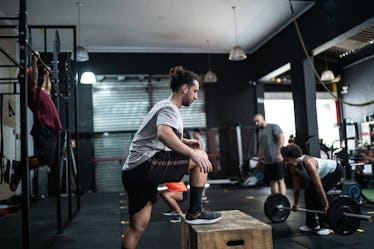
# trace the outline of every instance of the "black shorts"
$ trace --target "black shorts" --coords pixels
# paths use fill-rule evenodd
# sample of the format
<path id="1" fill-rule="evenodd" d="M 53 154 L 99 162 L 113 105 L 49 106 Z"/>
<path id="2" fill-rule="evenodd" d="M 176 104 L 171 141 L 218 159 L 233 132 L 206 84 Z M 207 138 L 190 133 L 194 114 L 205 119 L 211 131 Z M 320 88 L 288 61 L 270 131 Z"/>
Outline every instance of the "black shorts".
<path id="1" fill-rule="evenodd" d="M 47 126 L 41 126 L 40 128 L 34 136 L 35 152 L 35 154 L 39 161 L 40 161 L 46 165 L 50 166 L 54 165 L 56 156 L 56 150 L 58 142 L 58 130 L 52 128 Z"/>
<path id="2" fill-rule="evenodd" d="M 188 171 L 189 157 L 186 156 L 173 151 L 165 152 L 167 151 L 157 152 L 155 156 L 145 162 L 130 170 L 122 171 L 122 183 L 128 194 L 129 208 L 129 212 L 130 216 L 139 211 L 150 201 L 154 204 L 157 200 L 157 188 L 159 184 L 167 182 L 179 182 Z"/>
<path id="3" fill-rule="evenodd" d="M 283 162 L 274 162 L 276 163 L 266 164 L 264 166 L 264 171 L 265 181 L 267 182 L 280 180 L 284 178 L 285 176 L 285 166 Z"/>

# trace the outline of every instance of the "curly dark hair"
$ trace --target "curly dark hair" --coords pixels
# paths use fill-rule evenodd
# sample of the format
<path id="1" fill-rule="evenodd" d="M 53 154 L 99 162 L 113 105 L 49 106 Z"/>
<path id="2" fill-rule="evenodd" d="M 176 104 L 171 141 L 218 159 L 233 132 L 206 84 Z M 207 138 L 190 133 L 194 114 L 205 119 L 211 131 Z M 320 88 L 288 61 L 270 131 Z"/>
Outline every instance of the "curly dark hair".
<path id="1" fill-rule="evenodd" d="M 190 87 L 194 84 L 194 80 L 198 80 L 198 79 L 197 75 L 193 72 L 185 69 L 181 66 L 178 66 L 174 67 L 169 70 L 170 82 L 170 88 L 171 88 L 173 92 L 178 92 L 179 88 L 184 84 L 187 84 L 189 88 Z"/>
<path id="2" fill-rule="evenodd" d="M 298 145 L 294 144 L 289 144 L 289 145 L 282 147 L 281 150 L 280 150 L 283 157 L 292 158 L 297 158 L 301 156 L 302 154 L 302 150 Z"/>

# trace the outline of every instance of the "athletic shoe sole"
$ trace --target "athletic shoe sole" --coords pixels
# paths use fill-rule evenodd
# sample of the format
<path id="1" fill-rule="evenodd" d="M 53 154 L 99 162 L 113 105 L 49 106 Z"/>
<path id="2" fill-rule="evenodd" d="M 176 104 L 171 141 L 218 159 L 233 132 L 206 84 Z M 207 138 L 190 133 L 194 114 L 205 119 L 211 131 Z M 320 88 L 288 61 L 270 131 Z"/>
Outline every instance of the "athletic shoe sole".
<path id="1" fill-rule="evenodd" d="M 221 219 L 222 217 L 221 215 L 220 217 L 213 219 L 198 219 L 200 218 L 194 219 L 185 219 L 185 222 L 188 224 L 196 225 L 205 224 L 211 224 L 215 223 Z"/>
<path id="2" fill-rule="evenodd" d="M 178 214 L 176 212 L 168 213 L 167 214 L 166 212 L 162 214 L 165 216 L 175 216 Z"/>
<path id="3" fill-rule="evenodd" d="M 333 231 L 329 229 L 322 229 L 316 232 L 316 234 L 318 234 L 320 236 L 327 236 L 333 233 Z"/>
<path id="4" fill-rule="evenodd" d="M 181 219 L 170 219 L 169 222 L 174 223 L 180 223 L 181 221 Z"/>

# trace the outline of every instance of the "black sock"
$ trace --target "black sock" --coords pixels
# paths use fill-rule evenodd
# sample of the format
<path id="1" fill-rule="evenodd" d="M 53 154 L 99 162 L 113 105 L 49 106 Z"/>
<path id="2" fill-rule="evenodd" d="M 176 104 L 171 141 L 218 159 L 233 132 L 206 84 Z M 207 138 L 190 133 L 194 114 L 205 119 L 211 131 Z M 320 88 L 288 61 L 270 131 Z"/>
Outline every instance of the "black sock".
<path id="1" fill-rule="evenodd" d="M 204 188 L 205 187 L 199 187 L 191 186 L 190 189 L 190 203 L 189 212 L 193 214 L 195 214 L 201 211 L 201 205 L 202 195 Z"/>

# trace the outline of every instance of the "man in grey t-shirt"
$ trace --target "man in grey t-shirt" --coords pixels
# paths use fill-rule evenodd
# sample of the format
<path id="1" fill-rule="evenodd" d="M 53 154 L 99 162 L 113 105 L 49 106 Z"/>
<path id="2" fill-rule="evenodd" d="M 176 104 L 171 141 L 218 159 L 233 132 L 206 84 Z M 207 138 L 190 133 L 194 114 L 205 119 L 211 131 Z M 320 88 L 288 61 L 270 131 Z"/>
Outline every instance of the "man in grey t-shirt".
<path id="1" fill-rule="evenodd" d="M 258 141 L 259 145 L 258 152 L 258 162 L 264 164 L 264 168 L 265 178 L 270 184 L 271 193 L 280 193 L 285 195 L 286 191 L 286 186 L 284 180 L 285 173 L 285 169 L 282 156 L 280 152 L 281 147 L 284 145 L 284 136 L 282 131 L 278 125 L 274 124 L 267 123 L 263 115 L 261 114 L 256 114 L 253 119 L 253 122 L 258 130 Z"/>
<path id="2" fill-rule="evenodd" d="M 145 117 L 140 127 L 136 133 L 130 146 L 129 155 L 122 169 L 122 183 L 128 195 L 130 222 L 122 240 L 122 248 L 136 248 L 140 238 L 150 221 L 152 206 L 157 200 L 157 188 L 159 184 L 167 182 L 179 182 L 185 174 L 189 171 L 190 197 L 190 204 L 184 222 L 191 224 L 209 224 L 217 222 L 221 217 L 221 213 L 202 209 L 201 200 L 208 173 L 212 171 L 212 165 L 205 151 L 201 150 L 199 143 L 196 139 L 186 139 L 182 137 L 183 131 L 183 124 L 179 109 L 183 106 L 189 106 L 198 97 L 199 83 L 195 74 L 179 66 L 170 69 L 170 87 L 172 91 L 170 97 L 157 103 Z"/>

